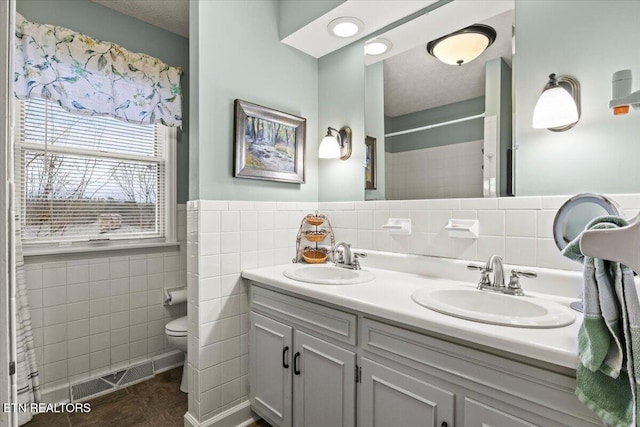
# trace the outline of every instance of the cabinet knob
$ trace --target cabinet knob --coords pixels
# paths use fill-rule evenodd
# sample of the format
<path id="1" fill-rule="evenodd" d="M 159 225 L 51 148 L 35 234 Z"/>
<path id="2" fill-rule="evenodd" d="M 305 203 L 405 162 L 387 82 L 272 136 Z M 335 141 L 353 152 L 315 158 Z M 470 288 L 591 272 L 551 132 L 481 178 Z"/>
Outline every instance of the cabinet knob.
<path id="1" fill-rule="evenodd" d="M 443 421 L 441 425 L 441 427 L 448 427 L 448 423 L 445 421 Z"/>
<path id="2" fill-rule="evenodd" d="M 288 354 L 289 348 L 287 345 L 283 350 L 282 359 L 282 364 L 284 368 L 289 368 L 288 357 L 287 358 Z"/>
<path id="3" fill-rule="evenodd" d="M 299 364 L 300 352 L 296 352 L 294 355 L 293 362 L 294 375 L 300 375 Z"/>

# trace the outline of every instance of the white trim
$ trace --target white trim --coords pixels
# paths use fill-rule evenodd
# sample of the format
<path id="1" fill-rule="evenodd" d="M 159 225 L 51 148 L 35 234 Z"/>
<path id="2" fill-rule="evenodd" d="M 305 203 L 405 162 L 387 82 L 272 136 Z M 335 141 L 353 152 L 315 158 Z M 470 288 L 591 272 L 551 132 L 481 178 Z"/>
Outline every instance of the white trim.
<path id="1" fill-rule="evenodd" d="M 169 247 L 179 247 L 180 243 L 176 241 L 172 242 L 167 242 L 163 241 L 157 242 L 150 242 L 138 241 L 135 243 L 128 243 L 118 244 L 113 241 L 109 241 L 102 245 L 98 244 L 91 246 L 87 245 L 83 246 L 76 245 L 68 246 L 60 246 L 58 245 L 45 247 L 41 245 L 33 248 L 24 247 L 23 257 L 38 256 L 43 256 L 65 254 L 70 254 L 92 252 L 120 251 L 130 249 L 158 248 Z"/>
<path id="2" fill-rule="evenodd" d="M 33 152 L 52 153 L 67 154 L 87 157 L 109 159 L 127 160 L 147 163 L 161 163 L 164 161 L 156 157 L 128 154 L 123 154 L 71 147 L 39 144 L 21 142 L 16 145 L 21 149 L 24 149 Z"/>
<path id="3" fill-rule="evenodd" d="M 162 174 L 164 181 L 159 187 L 155 213 L 158 227 L 155 232 L 144 232 L 119 235 L 111 235 L 103 240 L 99 238 L 93 240 L 90 236 L 84 235 L 79 238 L 55 239 L 45 240 L 33 239 L 23 242 L 23 251 L 25 256 L 34 256 L 78 253 L 165 246 L 177 245 L 177 128 L 154 124 L 153 133 L 155 141 L 162 139 L 161 155 L 157 157 L 143 156 L 131 154 L 114 153 L 82 148 L 63 146 L 56 146 L 24 142 L 22 132 L 18 131 L 16 146 L 19 151 L 40 152 L 51 152 L 103 159 L 112 159 L 130 161 L 159 165 L 163 170 Z M 24 120 L 24 102 L 12 100 L 13 105 L 20 119 Z M 21 169 L 16 178 L 20 202 L 23 196 L 21 178 L 24 173 Z M 20 203 L 21 209 L 20 216 L 26 215 L 24 208 Z"/>
<path id="4" fill-rule="evenodd" d="M 430 129 L 458 123 L 485 117 L 485 113 L 475 115 L 461 118 L 443 122 L 433 124 L 411 129 L 385 134 L 384 137 L 391 137 L 411 133 L 417 132 Z"/>
<path id="5" fill-rule="evenodd" d="M 14 261 L 15 253 L 13 247 L 15 236 L 13 232 L 15 228 L 12 196 L 14 192 L 13 175 L 13 115 L 12 100 L 13 50 L 15 11 L 15 0 L 0 1 L 0 63 L 2 67 L 0 74 L 7 77 L 0 82 L 0 172 L 0 192 L 3 196 L 0 200 L 0 242 L 0 283 L 7 284 L 0 287 L 0 349 L 0 401 L 4 403 L 17 402 L 17 375 L 9 375 L 8 368 L 10 360 L 16 360 L 15 337 L 15 326 L 12 321 L 15 310 L 15 265 Z M 0 416 L 0 426 L 18 426 L 17 413 L 9 414 L 2 412 Z"/>
<path id="6" fill-rule="evenodd" d="M 198 422 L 194 416 L 187 412 L 184 417 L 184 423 L 185 427 L 246 427 L 257 421 L 261 418 L 250 409 L 250 401 L 247 400 L 217 415 L 202 422 Z"/>
<path id="7" fill-rule="evenodd" d="M 165 201 L 165 239 L 169 242 L 173 242 L 177 240 L 177 222 L 176 218 L 177 204 L 177 128 L 164 126 L 165 133 L 164 142 L 165 146 L 163 150 L 165 158 L 165 189 L 164 193 Z"/>

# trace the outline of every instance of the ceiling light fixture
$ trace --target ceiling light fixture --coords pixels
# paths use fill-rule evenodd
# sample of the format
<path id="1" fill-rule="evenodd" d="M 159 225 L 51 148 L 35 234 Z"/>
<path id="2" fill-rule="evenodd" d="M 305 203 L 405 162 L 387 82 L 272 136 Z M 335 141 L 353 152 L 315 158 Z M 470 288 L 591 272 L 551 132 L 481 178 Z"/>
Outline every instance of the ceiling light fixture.
<path id="1" fill-rule="evenodd" d="M 479 56 L 495 41 L 497 34 L 495 30 L 489 26 L 481 24 L 475 24 L 465 28 L 432 41 L 427 44 L 427 49 L 428 53 L 445 63 L 451 65 L 460 65 L 465 64 L 475 59 Z"/>
<path id="2" fill-rule="evenodd" d="M 579 121 L 580 115 L 580 88 L 577 80 L 568 76 L 556 76 L 556 74 L 550 74 L 548 82 L 538 100 L 534 108 L 532 124 L 532 128 L 545 128 L 552 131 L 558 132 L 565 131 L 572 128 Z"/>
<path id="3" fill-rule="evenodd" d="M 374 56 L 380 55 L 385 53 L 391 49 L 393 45 L 391 41 L 383 38 L 378 38 L 371 40 L 365 44 L 365 52 L 367 55 Z"/>
<path id="4" fill-rule="evenodd" d="M 352 149 L 352 143 L 351 138 L 352 132 L 350 127 L 346 126 L 338 130 L 328 126 L 327 134 L 321 141 L 318 152 L 318 157 L 324 159 L 335 159 L 339 158 L 345 160 L 350 157 Z M 335 137 L 332 132 L 335 132 Z"/>
<path id="5" fill-rule="evenodd" d="M 336 19 L 335 19 L 328 24 L 328 29 L 329 33 L 337 37 L 344 38 L 352 37 L 356 35 L 361 32 L 364 27 L 363 21 L 353 17 L 341 17 Z"/>

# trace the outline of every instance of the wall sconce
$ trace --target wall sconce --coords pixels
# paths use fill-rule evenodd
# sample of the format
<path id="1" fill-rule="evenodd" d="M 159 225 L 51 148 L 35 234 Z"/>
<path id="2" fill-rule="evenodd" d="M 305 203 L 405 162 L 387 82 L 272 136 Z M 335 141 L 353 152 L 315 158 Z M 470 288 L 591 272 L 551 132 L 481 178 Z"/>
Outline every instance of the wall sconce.
<path id="1" fill-rule="evenodd" d="M 460 66 L 473 60 L 479 56 L 495 41 L 497 34 L 495 30 L 489 26 L 481 24 L 475 24 L 432 41 L 427 44 L 427 52 L 446 64 Z"/>
<path id="2" fill-rule="evenodd" d="M 321 141 L 318 152 L 318 157 L 324 159 L 338 159 L 345 160 L 350 157 L 352 150 L 352 137 L 351 139 L 352 132 L 350 127 L 346 126 L 338 130 L 328 126 L 327 134 Z"/>
<path id="3" fill-rule="evenodd" d="M 549 81 L 543 90 L 534 108 L 532 126 L 534 128 L 545 128 L 551 131 L 558 132 L 565 131 L 572 128 L 579 121 L 580 115 L 580 87 L 577 80 L 569 76 L 557 76 L 554 73 L 549 75 Z"/>

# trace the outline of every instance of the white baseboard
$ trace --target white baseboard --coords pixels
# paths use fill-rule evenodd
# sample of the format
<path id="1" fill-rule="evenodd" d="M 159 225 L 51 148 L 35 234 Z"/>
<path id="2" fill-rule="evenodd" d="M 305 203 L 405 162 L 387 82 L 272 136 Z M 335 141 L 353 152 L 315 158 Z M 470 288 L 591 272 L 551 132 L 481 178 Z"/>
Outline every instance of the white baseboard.
<path id="1" fill-rule="evenodd" d="M 202 422 L 198 422 L 188 411 L 184 417 L 184 427 L 245 427 L 259 420 L 261 418 L 250 410 L 250 402 L 247 400 L 217 415 Z"/>

